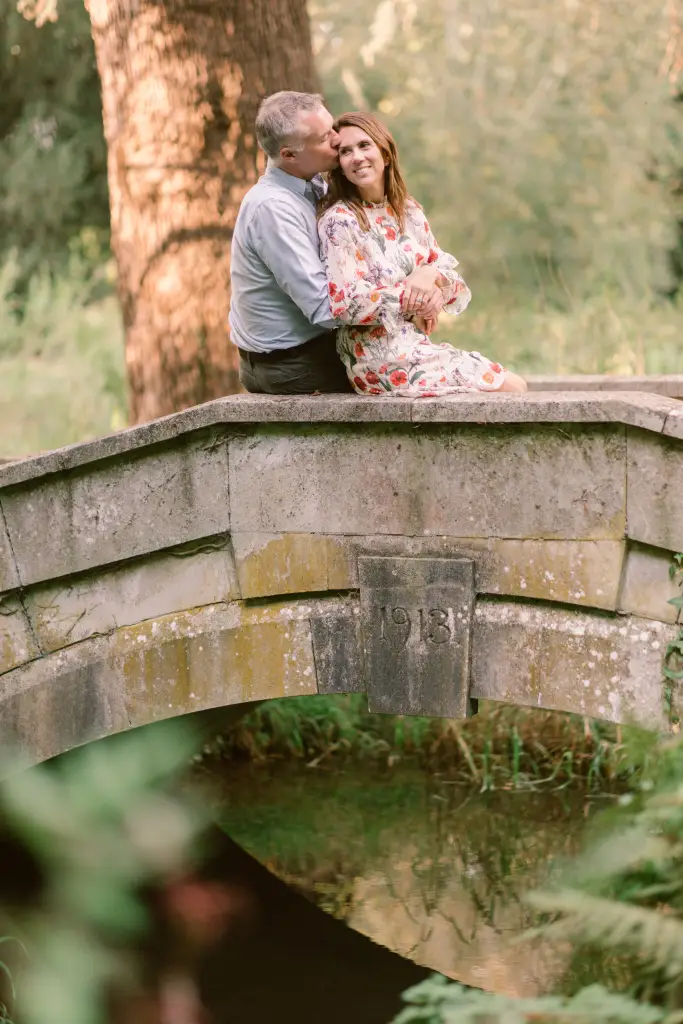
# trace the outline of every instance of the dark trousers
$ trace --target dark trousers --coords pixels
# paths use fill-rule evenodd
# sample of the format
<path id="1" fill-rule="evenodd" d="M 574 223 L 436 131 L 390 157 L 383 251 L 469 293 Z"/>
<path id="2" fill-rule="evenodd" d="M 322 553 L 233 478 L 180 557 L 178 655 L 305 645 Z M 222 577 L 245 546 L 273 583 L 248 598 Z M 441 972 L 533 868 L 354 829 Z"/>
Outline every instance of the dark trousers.
<path id="1" fill-rule="evenodd" d="M 353 391 L 344 367 L 336 351 L 334 331 L 325 333 L 303 344 L 290 349 L 276 350 L 266 353 L 251 353 L 240 349 L 240 379 L 243 386 L 249 393 L 301 395 L 305 394 Z"/>

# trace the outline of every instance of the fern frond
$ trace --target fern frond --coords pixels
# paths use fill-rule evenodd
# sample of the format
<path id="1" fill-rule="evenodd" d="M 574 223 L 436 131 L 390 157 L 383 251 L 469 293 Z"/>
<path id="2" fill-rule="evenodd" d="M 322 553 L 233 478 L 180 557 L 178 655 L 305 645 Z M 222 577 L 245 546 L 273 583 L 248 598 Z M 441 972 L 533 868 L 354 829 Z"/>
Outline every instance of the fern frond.
<path id="1" fill-rule="evenodd" d="M 667 916 L 660 910 L 648 909 L 568 889 L 555 892 L 541 892 L 530 894 L 526 899 L 538 912 L 563 915 L 560 920 L 539 928 L 535 932 L 597 945 L 611 951 L 622 950 L 636 955 L 655 968 L 663 971 L 670 979 L 683 971 L 683 922 L 673 916 Z"/>
<path id="2" fill-rule="evenodd" d="M 636 1002 L 627 996 L 611 993 L 600 985 L 593 985 L 583 989 L 573 997 L 551 996 L 518 998 L 467 988 L 439 977 L 429 979 L 405 993 L 404 998 L 410 1005 L 399 1014 L 393 1024 L 480 1024 L 484 1020 L 501 1024 L 526 1024 L 531 1021 L 564 1022 L 592 1024 L 658 1024 L 665 1021 L 670 1024 L 662 1008 Z"/>

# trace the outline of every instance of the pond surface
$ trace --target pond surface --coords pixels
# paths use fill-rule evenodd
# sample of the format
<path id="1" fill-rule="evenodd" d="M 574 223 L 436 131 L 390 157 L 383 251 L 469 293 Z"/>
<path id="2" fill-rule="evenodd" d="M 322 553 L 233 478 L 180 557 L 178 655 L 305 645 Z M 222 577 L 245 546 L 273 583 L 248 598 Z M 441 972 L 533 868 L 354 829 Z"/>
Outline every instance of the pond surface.
<path id="1" fill-rule="evenodd" d="M 504 791 L 485 795 L 453 785 L 447 778 L 413 768 L 377 769 L 367 765 L 323 769 L 275 762 L 262 767 L 208 763 L 198 769 L 194 779 L 207 795 L 219 824 L 236 842 L 279 877 L 329 913 L 390 950 L 465 983 L 508 994 L 530 995 L 549 990 L 567 968 L 567 951 L 517 940 L 532 922 L 522 894 L 548 881 L 566 857 L 577 851 L 589 818 L 609 798 L 588 802 L 578 794 Z"/>

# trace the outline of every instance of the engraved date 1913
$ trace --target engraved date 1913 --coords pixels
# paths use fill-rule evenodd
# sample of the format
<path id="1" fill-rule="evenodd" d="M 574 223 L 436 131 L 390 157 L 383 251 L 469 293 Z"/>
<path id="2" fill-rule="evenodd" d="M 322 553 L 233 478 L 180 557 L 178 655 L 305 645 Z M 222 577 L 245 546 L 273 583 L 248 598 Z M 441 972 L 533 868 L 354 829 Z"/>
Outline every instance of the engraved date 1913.
<path id="1" fill-rule="evenodd" d="M 404 607 L 386 605 L 380 607 L 380 641 L 398 644 L 400 648 L 405 647 L 413 634 L 414 629 L 418 631 L 417 636 L 420 643 L 430 646 L 440 646 L 453 641 L 453 610 L 449 608 L 419 608 L 410 610 Z"/>

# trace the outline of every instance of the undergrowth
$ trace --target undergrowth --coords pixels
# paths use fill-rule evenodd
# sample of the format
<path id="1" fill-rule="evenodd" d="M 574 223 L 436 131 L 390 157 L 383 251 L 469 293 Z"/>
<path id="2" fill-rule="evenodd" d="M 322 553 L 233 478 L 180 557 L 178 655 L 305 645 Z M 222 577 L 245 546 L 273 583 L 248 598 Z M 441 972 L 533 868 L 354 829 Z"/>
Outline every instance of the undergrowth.
<path id="1" fill-rule="evenodd" d="M 639 744 L 639 730 L 629 730 L 629 745 L 624 744 L 624 731 L 613 725 L 563 713 L 480 702 L 480 713 L 467 721 L 369 714 L 363 693 L 329 696 L 308 696 L 263 703 L 206 747 L 203 758 L 245 759 L 257 762 L 272 759 L 296 758 L 313 767 L 330 761 L 349 758 L 374 760 L 391 766 L 408 757 L 427 767 L 441 769 L 482 791 L 543 786 L 567 786 L 576 781 L 590 788 L 606 787 L 633 770 L 633 739 Z"/>

